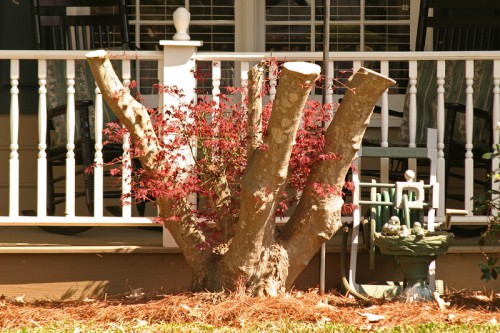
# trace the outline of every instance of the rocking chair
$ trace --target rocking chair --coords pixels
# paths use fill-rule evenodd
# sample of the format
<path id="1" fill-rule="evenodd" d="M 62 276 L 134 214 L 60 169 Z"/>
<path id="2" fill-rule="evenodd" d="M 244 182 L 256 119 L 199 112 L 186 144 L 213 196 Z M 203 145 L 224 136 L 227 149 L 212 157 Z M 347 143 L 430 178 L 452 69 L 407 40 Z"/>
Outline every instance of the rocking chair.
<path id="1" fill-rule="evenodd" d="M 130 49 L 130 40 L 126 0 L 31 0 L 36 50 L 83 50 L 102 49 L 123 50 Z M 56 176 L 57 168 L 65 165 L 67 148 L 66 150 L 66 70 L 64 61 L 50 60 L 47 63 L 48 114 L 47 157 L 48 162 L 47 215 L 55 215 L 57 205 L 65 202 L 64 188 L 58 191 L 58 183 L 65 180 L 65 176 Z M 95 81 L 85 60 L 76 60 L 75 65 L 75 110 L 76 114 L 75 164 L 80 167 L 77 173 L 83 180 L 83 191 L 77 192 L 75 197 L 85 197 L 88 212 L 93 216 L 94 202 L 94 176 L 85 171 L 94 163 L 95 149 L 93 115 Z M 121 156 L 123 152 L 121 144 L 106 144 L 103 149 L 103 158 L 105 163 Z M 71 234 L 84 231 L 89 227 L 49 227 L 49 231 L 66 234 Z M 104 105 L 103 122 L 107 123 L 116 120 L 116 116 Z M 121 192 L 117 190 L 103 192 L 104 198 L 120 198 Z M 138 207 L 140 216 L 144 216 L 144 206 Z"/>
<path id="2" fill-rule="evenodd" d="M 495 1 L 435 0 L 421 0 L 416 43 L 416 51 L 424 51 L 428 29 L 432 31 L 434 51 L 467 51 L 496 50 L 500 49 L 500 22 L 498 18 L 500 11 L 500 3 Z M 466 87 L 465 78 L 465 61 L 446 61 L 445 88 L 445 118 L 444 149 L 446 163 L 445 167 L 446 199 L 459 201 L 470 200 L 462 195 L 451 194 L 448 187 L 450 178 L 464 178 L 457 169 L 464 168 L 465 145 L 464 140 Z M 493 106 L 493 82 L 492 73 L 493 65 L 491 61 L 474 61 L 474 133 L 481 133 L 474 138 L 474 168 L 488 170 L 491 164 L 481 158 L 483 153 L 491 150 L 492 138 L 491 111 Z M 426 139 L 426 129 L 436 127 L 435 119 L 437 94 L 436 61 L 419 61 L 418 66 L 417 96 L 418 122 L 416 140 L 417 146 L 424 146 Z M 407 94 L 403 112 L 388 111 L 391 116 L 399 116 L 403 118 L 398 138 L 395 142 L 390 142 L 388 146 L 408 146 L 408 133 L 409 95 Z M 408 165 L 398 162 L 399 167 L 392 171 L 393 178 L 402 174 Z M 372 146 L 380 145 L 380 139 L 366 138 L 362 145 Z M 485 177 L 477 180 L 477 184 L 485 184 Z M 429 16 L 431 8 L 434 16 Z M 380 108 L 376 108 L 374 112 L 380 112 Z"/>

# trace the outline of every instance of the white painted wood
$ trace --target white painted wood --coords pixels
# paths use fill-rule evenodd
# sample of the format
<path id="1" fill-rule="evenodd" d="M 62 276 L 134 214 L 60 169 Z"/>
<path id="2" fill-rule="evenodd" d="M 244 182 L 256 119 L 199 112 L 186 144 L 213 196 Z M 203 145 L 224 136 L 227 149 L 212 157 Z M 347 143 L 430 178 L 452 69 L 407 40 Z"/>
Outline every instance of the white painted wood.
<path id="1" fill-rule="evenodd" d="M 473 202 L 469 199 L 473 196 L 474 178 L 474 173 L 473 154 L 472 150 L 473 146 L 472 140 L 473 136 L 473 90 L 474 68 L 474 64 L 473 60 L 466 60 L 465 65 L 466 93 L 466 112 L 465 117 L 466 121 L 465 126 L 466 131 L 465 158 L 465 184 L 464 209 L 468 210 L 469 214 L 473 215 Z"/>
<path id="2" fill-rule="evenodd" d="M 359 59 L 359 61 L 379 61 L 383 60 L 392 61 L 425 60 L 464 60 L 468 59 L 483 60 L 500 59 L 500 51 L 448 51 L 432 52 L 336 52 L 334 58 L 335 61 L 351 61 Z M 225 61 L 258 61 L 271 58 L 279 60 L 312 61 L 321 61 L 323 56 L 322 52 L 198 52 L 193 55 L 193 60 L 208 61 L 214 60 Z M 41 51 L 31 50 L 0 50 L 0 59 L 8 59 L 27 60 L 52 59 L 67 60 L 85 59 L 85 55 L 89 51 L 63 51 L 45 50 Z M 163 55 L 163 51 L 119 51 L 124 58 L 161 61 Z"/>
<path id="3" fill-rule="evenodd" d="M 47 75 L 46 60 L 38 60 L 38 81 L 39 87 L 38 91 L 39 95 L 38 108 L 38 145 L 37 174 L 37 214 L 40 218 L 46 216 L 47 199 L 46 201 L 47 193 L 47 151 L 46 153 L 47 145 L 46 139 L 47 131 L 47 90 L 46 86 L 47 80 L 46 81 Z"/>
<path id="4" fill-rule="evenodd" d="M 437 118 L 438 140 L 437 146 L 438 160 L 438 168 L 437 175 L 438 181 L 442 189 L 446 188 L 445 166 L 444 151 L 444 138 L 445 126 L 444 122 L 445 116 L 444 99 L 445 87 L 444 89 L 445 77 L 445 61 L 440 59 L 437 63 Z M 441 196 L 440 204 L 445 204 L 445 195 L 443 190 Z"/>
<path id="5" fill-rule="evenodd" d="M 362 66 L 362 61 L 360 60 L 354 60 L 353 63 L 353 73 L 356 73 Z"/>
<path id="6" fill-rule="evenodd" d="M 178 245 L 170 232 L 165 228 L 163 228 L 162 240 L 162 244 L 164 248 L 169 249 L 173 249 L 178 248 Z"/>
<path id="7" fill-rule="evenodd" d="M 278 68 L 277 63 L 274 59 L 270 61 L 269 68 L 269 81 L 270 91 L 269 89 L 270 100 L 273 101 L 275 97 L 276 93 L 277 78 L 278 72 Z"/>
<path id="8" fill-rule="evenodd" d="M 388 121 L 389 117 L 388 112 L 389 108 L 388 101 L 388 90 L 386 89 L 381 98 L 381 119 L 382 123 L 381 130 L 381 147 L 388 147 L 388 128 L 389 130 Z M 380 65 L 381 69 L 380 73 L 385 76 L 389 77 L 389 61 L 382 61 Z"/>
<path id="9" fill-rule="evenodd" d="M 389 108 L 388 95 L 388 89 L 386 89 L 381 97 L 381 119 L 382 123 L 381 130 L 381 147 L 388 147 L 389 117 L 388 112 Z M 389 183 L 389 170 L 390 172 L 389 159 L 387 158 L 380 158 L 381 182 L 385 183 Z M 388 61 L 382 61 L 380 65 L 381 67 L 381 74 L 389 77 L 389 65 Z"/>
<path id="10" fill-rule="evenodd" d="M 500 51 L 441 51 L 439 52 L 430 51 L 426 52 L 336 52 L 332 58 L 336 61 L 379 61 L 383 60 L 394 61 L 423 60 L 464 60 L 468 59 L 483 60 L 488 60 L 500 58 Z M 205 61 L 217 60 L 226 61 L 258 61 L 271 58 L 280 61 L 290 60 L 299 61 L 322 61 L 323 56 L 322 52 L 276 52 L 197 52 L 195 56 L 196 60 Z M 0 53 L 0 59 L 2 54 Z"/>
<path id="11" fill-rule="evenodd" d="M 359 292 L 359 285 L 356 281 L 357 263 L 357 256 L 359 245 L 359 235 L 361 220 L 361 208 L 359 204 L 360 198 L 360 184 L 359 173 L 353 170 L 352 175 L 352 181 L 354 185 L 353 199 L 353 203 L 356 208 L 353 213 L 353 223 L 350 256 L 349 272 L 348 274 L 349 284 L 351 288 Z M 360 170 L 360 166 L 361 167 L 359 158 L 356 158 L 353 162 L 354 170 Z"/>
<path id="12" fill-rule="evenodd" d="M 66 121 L 67 125 L 66 129 L 67 139 L 66 170 L 66 207 L 65 214 L 70 217 L 75 216 L 75 154 L 74 152 L 75 146 L 74 142 L 75 138 L 75 87 L 74 89 L 75 81 L 75 64 L 74 60 L 67 60 L 66 65 L 67 96 L 67 104 Z"/>
<path id="13" fill-rule="evenodd" d="M 123 143 L 122 147 L 123 151 L 122 160 L 122 194 L 123 198 L 121 203 L 122 205 L 122 216 L 125 218 L 130 218 L 132 215 L 132 200 L 131 195 L 132 189 L 131 185 L 132 179 L 132 163 L 130 153 L 130 134 L 126 133 L 123 137 Z M 123 84 L 128 91 L 130 86 L 131 80 L 131 65 L 130 60 L 123 60 L 122 65 Z"/>
<path id="14" fill-rule="evenodd" d="M 343 52 L 334 54 L 334 61 L 353 61 L 360 64 L 364 61 L 387 61 L 390 67 L 392 61 L 410 61 L 410 97 L 412 97 L 411 91 L 412 75 L 412 63 L 422 60 L 470 60 L 493 59 L 498 63 L 500 59 L 500 51 L 483 51 L 481 52 L 413 52 L 409 53 L 399 52 Z M 264 58 L 271 58 L 281 60 L 295 60 L 322 61 L 322 52 L 279 52 L 271 54 L 267 52 L 255 53 L 229 53 L 199 52 L 192 54 L 192 59 L 215 61 L 242 61 L 247 62 L 259 61 Z M 30 59 L 38 60 L 51 59 L 66 59 L 70 60 L 83 59 L 86 51 L 36 51 L 0 50 L 0 59 L 7 59 L 16 61 Z M 160 68 L 163 68 L 163 54 L 159 51 L 125 51 L 125 57 L 158 61 Z M 498 116 L 499 112 L 498 107 L 500 76 L 498 70 L 498 64 L 495 64 L 497 72 L 494 76 L 496 81 L 494 89 L 494 97 L 497 101 L 493 115 L 494 126 L 499 121 Z M 5 148 L 16 155 L 17 162 L 9 161 L 10 165 L 17 163 L 17 167 L 10 167 L 10 170 L 19 170 L 19 144 Z M 19 197 L 19 182 L 16 187 L 10 186 L 12 179 L 9 179 L 9 196 L 14 197 Z M 469 219 L 455 220 L 459 223 L 484 223 L 484 219 L 475 221 L 471 216 Z M 43 154 L 41 146 L 41 130 L 39 127 L 39 147 L 37 148 L 39 156 L 37 165 L 40 161 Z M 17 203 L 9 203 L 9 213 L 18 211 L 18 207 L 12 208 Z M 37 211 L 43 211 L 41 202 L 37 202 Z M 11 82 L 11 89 L 15 85 L 17 90 L 18 82 Z M 164 70 L 160 70 L 158 75 L 163 79 Z M 37 191 L 43 193 L 40 176 L 40 185 Z M 440 175 L 440 180 L 443 189 L 444 176 Z M 39 92 L 39 110 L 40 108 L 41 95 Z M 16 108 L 11 102 L 11 111 Z M 11 117 L 10 121 L 15 123 L 16 119 Z M 498 136 L 496 129 L 493 135 Z M 11 92 L 11 100 L 15 99 Z M 19 128 L 18 124 L 11 128 Z M 480 156 L 472 156 L 472 158 L 480 158 Z M 43 84 L 39 81 L 39 88 Z M 41 178 L 43 173 L 39 170 Z M 23 176 L 18 174 L 18 179 Z M 494 142 L 498 142 L 497 136 Z M 498 161 L 493 162 L 496 166 Z M 437 219 L 441 218 L 438 213 Z M 17 135 L 15 132 L 10 135 Z M 414 77 L 416 83 L 416 73 Z M 381 120 L 383 124 L 386 120 Z"/>
<path id="15" fill-rule="evenodd" d="M 331 101 L 331 108 L 329 112 L 330 117 L 329 121 L 325 123 L 326 127 L 330 126 L 331 122 L 332 121 L 337 109 L 339 105 L 337 96 L 335 96 L 335 101 L 333 91 L 335 85 L 335 88 L 338 84 L 333 76 L 334 76 L 334 69 L 335 71 L 334 61 L 329 61 L 328 66 L 329 64 L 329 72 L 331 76 L 331 81 L 327 83 L 330 85 L 328 89 L 332 89 L 332 95 L 330 96 L 328 95 L 330 94 L 327 90 L 327 101 Z"/>
<path id="16" fill-rule="evenodd" d="M 19 60 L 10 60 L 10 81 L 11 85 L 10 94 L 10 149 L 9 172 L 9 216 L 14 217 L 19 215 L 19 144 L 18 140 L 19 134 L 19 90 L 18 86 L 19 82 Z"/>
<path id="17" fill-rule="evenodd" d="M 164 65 L 163 72 L 164 86 L 175 86 L 184 92 L 184 98 L 178 98 L 164 94 L 164 104 L 166 108 L 175 107 L 180 107 L 187 112 L 184 105 L 189 105 L 196 97 L 195 92 L 196 82 L 194 77 L 191 73 L 195 70 L 195 62 L 196 46 L 200 46 L 194 42 L 160 41 L 160 45 L 164 45 L 164 55 L 163 59 Z M 188 168 L 195 163 L 194 158 L 196 155 L 196 150 L 188 146 L 180 147 L 177 155 L 182 156 L 172 163 L 177 163 L 184 168 Z M 196 195 L 190 195 L 188 199 L 194 209 L 198 208 Z M 167 134 L 164 140 L 170 140 Z M 189 113 L 185 115 L 189 118 Z M 196 146 L 192 145 L 193 148 Z"/>
<path id="18" fill-rule="evenodd" d="M 212 98 L 215 103 L 216 103 L 216 107 L 218 107 L 220 102 L 220 98 L 219 96 L 221 92 L 220 90 L 221 78 L 221 61 L 212 61 Z"/>
<path id="19" fill-rule="evenodd" d="M 417 90 L 416 86 L 417 82 L 417 71 L 418 65 L 417 61 L 409 61 L 409 89 L 410 99 L 408 121 L 408 132 L 409 139 L 408 146 L 411 147 L 416 147 L 416 135 L 417 117 L 417 113 L 421 111 L 417 109 Z M 408 169 L 412 170 L 417 174 L 417 161 L 414 159 L 408 159 Z"/>
<path id="20" fill-rule="evenodd" d="M 411 61 L 409 64 L 409 73 L 410 93 L 410 97 L 409 120 L 409 147 L 416 147 L 416 130 L 417 116 L 417 112 L 422 112 L 419 110 L 417 110 L 417 105 L 416 98 L 417 90 L 416 86 L 417 82 L 417 65 L 418 65 L 416 61 Z"/>
<path id="21" fill-rule="evenodd" d="M 104 187 L 103 182 L 104 169 L 103 160 L 103 137 L 102 133 L 103 129 L 103 98 L 99 88 L 96 84 L 95 95 L 95 111 L 94 120 L 95 142 L 95 156 L 94 163 L 95 161 L 94 174 L 94 217 L 102 217 L 104 209 L 103 196 L 103 191 Z"/>
<path id="22" fill-rule="evenodd" d="M 328 77 L 325 78 L 324 84 L 326 84 L 326 96 L 325 100 L 326 104 L 333 104 L 333 83 L 334 77 L 333 79 L 334 71 L 334 65 L 333 61 L 329 60 L 327 64 L 328 68 L 328 73 L 329 73 Z"/>
<path id="23" fill-rule="evenodd" d="M 249 62 L 241 62 L 240 67 L 241 89 L 241 99 L 242 103 L 241 106 L 245 111 L 244 113 L 246 118 L 248 109 L 247 105 L 248 91 L 248 72 L 250 68 L 250 66 Z"/>

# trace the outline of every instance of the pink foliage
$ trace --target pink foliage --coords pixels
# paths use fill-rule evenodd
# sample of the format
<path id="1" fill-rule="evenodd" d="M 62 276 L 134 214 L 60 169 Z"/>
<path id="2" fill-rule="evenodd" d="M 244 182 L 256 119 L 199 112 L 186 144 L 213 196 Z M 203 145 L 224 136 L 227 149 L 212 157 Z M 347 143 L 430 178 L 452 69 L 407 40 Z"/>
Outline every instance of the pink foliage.
<path id="1" fill-rule="evenodd" d="M 224 210 L 231 216 L 239 216 L 238 205 L 241 181 L 247 167 L 247 112 L 246 101 L 239 101 L 241 90 L 229 87 L 223 88 L 228 94 L 220 93 L 218 105 L 208 97 L 200 95 L 195 103 L 187 104 L 181 101 L 185 94 L 175 87 L 154 86 L 157 91 L 177 99 L 180 106 L 170 108 L 149 110 L 156 136 L 164 139 L 157 142 L 160 146 L 159 163 L 162 167 L 153 174 L 139 168 L 132 168 L 132 195 L 135 201 L 153 201 L 159 198 L 181 199 L 196 193 L 198 202 L 204 203 L 203 208 L 197 211 L 198 216 L 209 222 L 217 218 L 216 213 L 209 203 L 217 201 L 218 192 L 213 187 L 218 179 L 224 178 L 231 194 L 229 199 L 224 201 Z M 334 160 L 336 155 L 324 153 L 326 125 L 330 120 L 330 106 L 324 107 L 319 102 L 309 101 L 305 106 L 293 149 L 289 166 L 289 183 L 276 212 L 277 216 L 284 216 L 289 208 L 299 200 L 300 193 L 304 190 L 312 166 L 316 161 Z M 122 142 L 126 130 L 119 123 L 109 123 L 104 131 L 110 142 Z M 268 103 L 263 106 L 262 122 L 264 139 L 267 133 L 267 126 L 272 108 L 272 103 Z M 339 194 L 327 185 L 314 183 L 312 188 L 321 195 Z M 137 146 L 130 143 L 131 147 L 130 152 L 132 159 L 142 154 Z M 121 175 L 121 161 L 113 161 L 118 167 L 111 172 L 116 175 Z M 258 149 L 264 150 L 268 147 L 263 143 Z M 134 81 L 129 88 L 136 88 Z M 346 207 L 346 211 L 350 211 L 351 207 Z"/>

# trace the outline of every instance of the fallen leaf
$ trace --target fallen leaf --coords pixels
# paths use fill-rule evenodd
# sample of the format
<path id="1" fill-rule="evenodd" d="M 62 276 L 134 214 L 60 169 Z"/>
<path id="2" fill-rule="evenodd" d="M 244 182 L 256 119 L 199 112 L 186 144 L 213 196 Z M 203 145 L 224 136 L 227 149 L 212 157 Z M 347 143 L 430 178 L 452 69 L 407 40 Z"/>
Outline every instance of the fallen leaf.
<path id="1" fill-rule="evenodd" d="M 13 302 L 18 303 L 24 303 L 25 301 L 24 302 L 25 295 L 23 294 L 24 295 L 14 297 L 13 300 Z"/>
<path id="2" fill-rule="evenodd" d="M 367 318 L 367 322 L 369 323 L 373 323 L 378 322 L 381 320 L 385 319 L 385 316 L 381 315 L 374 314 L 368 313 L 362 313 L 361 315 Z"/>

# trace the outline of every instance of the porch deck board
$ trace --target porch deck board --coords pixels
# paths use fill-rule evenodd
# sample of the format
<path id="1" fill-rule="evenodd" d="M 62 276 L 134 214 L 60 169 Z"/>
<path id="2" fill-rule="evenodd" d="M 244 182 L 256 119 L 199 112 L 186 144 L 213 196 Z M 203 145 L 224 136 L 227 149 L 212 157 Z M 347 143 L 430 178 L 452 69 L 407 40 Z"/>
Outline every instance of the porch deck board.
<path id="1" fill-rule="evenodd" d="M 61 235 L 48 232 L 37 227 L 0 227 L 0 253 L 26 253 L 30 252 L 39 253 L 99 253 L 106 252 L 119 253 L 140 252 L 144 253 L 151 252 L 172 252 L 172 249 L 167 249 L 162 247 L 162 233 L 157 231 L 138 228 L 119 227 L 115 228 L 109 227 L 95 227 L 85 232 L 73 235 Z"/>
<path id="2" fill-rule="evenodd" d="M 166 248 L 162 247 L 162 232 L 134 227 L 95 227 L 85 232 L 73 235 L 61 235 L 48 232 L 37 227 L 0 227 L 0 253 L 50 253 L 54 254 L 61 253 L 146 253 L 180 253 L 179 249 Z M 458 237 L 453 242 L 448 253 L 480 253 L 484 251 L 488 253 L 498 253 L 500 249 L 500 244 L 489 244 L 480 249 L 478 245 L 479 237 L 466 238 Z M 342 244 L 342 233 L 338 232 L 327 242 L 326 251 L 330 253 L 340 253 Z"/>

